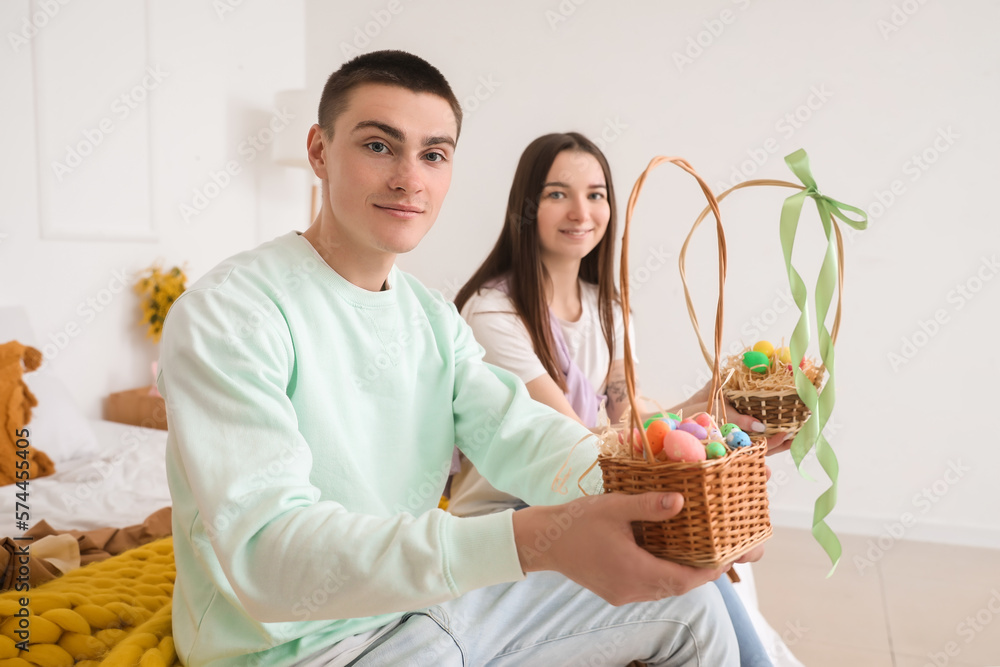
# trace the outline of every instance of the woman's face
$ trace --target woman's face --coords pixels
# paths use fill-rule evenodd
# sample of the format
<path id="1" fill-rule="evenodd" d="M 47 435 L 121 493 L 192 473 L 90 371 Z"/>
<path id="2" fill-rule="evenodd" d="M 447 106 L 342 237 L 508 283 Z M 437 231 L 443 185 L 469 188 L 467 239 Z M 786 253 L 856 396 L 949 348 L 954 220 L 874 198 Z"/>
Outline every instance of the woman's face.
<path id="1" fill-rule="evenodd" d="M 571 261 L 579 262 L 598 245 L 606 231 L 610 217 L 610 205 L 607 199 L 607 186 L 602 168 L 594 155 L 580 151 L 567 150 L 558 154 L 549 171 L 540 196 L 537 219 L 541 258 L 546 265 Z"/>

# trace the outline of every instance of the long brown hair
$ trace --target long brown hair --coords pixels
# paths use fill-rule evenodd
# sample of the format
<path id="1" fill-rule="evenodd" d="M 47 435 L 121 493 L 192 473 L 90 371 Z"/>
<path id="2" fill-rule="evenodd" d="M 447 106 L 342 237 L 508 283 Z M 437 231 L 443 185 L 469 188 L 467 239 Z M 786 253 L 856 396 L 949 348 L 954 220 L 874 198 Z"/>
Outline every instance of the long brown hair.
<path id="1" fill-rule="evenodd" d="M 565 379 L 556 358 L 545 291 L 548 274 L 542 262 L 537 229 L 537 214 L 540 198 L 547 175 L 557 156 L 564 151 L 580 151 L 594 156 L 603 170 L 610 209 L 610 218 L 604 234 L 597 246 L 581 260 L 579 279 L 598 286 L 600 320 L 610 359 L 614 360 L 615 342 L 614 338 L 613 305 L 620 300 L 614 282 L 614 247 L 616 236 L 616 205 L 610 169 L 605 156 L 595 144 L 578 132 L 548 134 L 534 140 L 524 151 L 517 166 L 510 191 L 503 230 L 490 254 L 456 295 L 455 303 L 460 312 L 471 296 L 490 281 L 506 278 L 510 297 L 531 338 L 535 353 L 550 376 L 563 392 L 567 390 Z"/>

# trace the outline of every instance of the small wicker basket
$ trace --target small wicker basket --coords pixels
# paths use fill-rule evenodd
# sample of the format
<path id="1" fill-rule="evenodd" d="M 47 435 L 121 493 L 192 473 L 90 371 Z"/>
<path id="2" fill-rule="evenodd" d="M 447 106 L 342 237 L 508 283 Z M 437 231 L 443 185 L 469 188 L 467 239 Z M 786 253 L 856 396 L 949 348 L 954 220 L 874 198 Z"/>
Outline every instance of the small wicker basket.
<path id="1" fill-rule="evenodd" d="M 764 435 L 768 436 L 780 432 L 797 433 L 812 413 L 800 398 L 793 379 L 789 374 L 787 387 L 776 389 L 738 389 L 728 386 L 722 388 L 723 396 L 739 412 L 753 417 L 765 425 Z M 680 272 L 688 311 L 704 357 L 710 368 L 714 367 L 716 358 L 710 352 L 702 336 L 686 279 L 685 265 L 687 248 L 695 231 L 714 208 L 709 204 L 699 215 L 686 238 L 679 255 Z M 717 202 L 721 202 L 734 192 L 749 187 L 774 186 L 804 190 L 804 186 L 786 181 L 770 179 L 756 179 L 737 184 L 717 196 Z M 844 266 L 842 234 L 835 220 L 833 226 L 837 239 L 838 295 L 842 295 Z M 836 343 L 841 321 L 842 301 L 839 297 L 831 334 L 832 343 Z M 824 370 L 821 366 L 812 382 L 818 390 L 823 386 Z M 738 358 L 730 358 L 723 366 L 729 368 L 742 363 Z"/>
<path id="2" fill-rule="evenodd" d="M 624 331 L 626 388 L 630 405 L 628 433 L 638 429 L 642 440 L 642 457 L 630 446 L 625 447 L 626 455 L 600 455 L 598 460 L 603 476 L 605 492 L 635 494 L 653 491 L 671 491 L 683 494 L 684 504 L 678 515 L 665 522 L 633 522 L 633 531 L 638 544 L 654 555 L 676 562 L 698 567 L 715 567 L 730 563 L 770 537 L 772 532 L 769 518 L 764 457 L 767 447 L 763 438 L 758 438 L 751 446 L 734 450 L 721 458 L 693 463 L 661 462 L 655 459 L 644 431 L 635 393 L 635 373 L 628 333 L 630 319 L 628 270 L 628 245 L 630 226 L 638 196 L 649 173 L 665 161 L 677 165 L 696 178 L 716 217 L 719 252 L 719 293 L 715 332 L 716 361 L 721 347 L 723 292 L 726 269 L 726 247 L 717 201 L 707 184 L 684 159 L 673 157 L 655 157 L 639 177 L 629 199 L 624 227 L 620 271 Z M 713 365 L 713 375 L 707 411 L 719 424 L 724 423 L 720 386 L 720 368 L 717 360 Z"/>

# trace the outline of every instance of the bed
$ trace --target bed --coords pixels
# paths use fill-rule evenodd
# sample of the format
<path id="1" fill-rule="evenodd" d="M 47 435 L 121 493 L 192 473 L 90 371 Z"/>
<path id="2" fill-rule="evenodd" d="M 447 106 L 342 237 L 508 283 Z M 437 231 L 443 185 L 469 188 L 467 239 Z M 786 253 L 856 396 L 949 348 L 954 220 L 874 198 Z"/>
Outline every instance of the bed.
<path id="1" fill-rule="evenodd" d="M 167 432 L 82 417 L 64 384 L 52 373 L 44 370 L 35 377 L 30 373 L 24 377 L 39 401 L 29 426 L 33 442 L 46 451 L 57 465 L 54 475 L 30 481 L 30 526 L 43 520 L 56 530 L 88 530 L 135 525 L 170 504 L 164 461 Z M 91 657 L 67 663 L 62 653 L 50 659 L 33 646 L 33 661 L 24 661 L 29 652 L 7 664 L 24 666 L 59 664 L 91 665 L 174 664 L 169 625 L 169 599 L 172 588 L 172 551 L 168 537 L 105 561 L 73 571 L 34 590 L 33 612 L 54 618 L 57 629 L 50 629 L 61 645 L 84 645 L 82 622 L 51 611 L 61 605 L 90 611 L 91 631 L 105 633 L 106 644 L 115 643 L 113 652 L 91 643 Z M 738 565 L 741 581 L 736 587 L 776 667 L 803 667 L 759 612 L 751 566 Z M 0 307 L 0 342 L 17 338 L 29 344 L 35 340 L 22 310 Z M 0 487 L 0 513 L 3 517 L 4 536 L 20 536 L 26 531 L 17 530 L 14 522 L 17 487 L 11 485 Z M 90 592 L 91 580 L 111 581 L 123 571 L 129 573 L 127 586 L 110 586 L 128 596 L 129 604 Z M 6 647 L 4 629 L 15 609 L 9 600 L 0 599 L 0 667 L 12 656 Z M 101 616 L 88 605 L 96 599 L 117 611 L 119 621 L 105 619 L 102 629 L 95 626 L 93 618 Z M 60 593 L 46 596 L 45 585 Z"/>

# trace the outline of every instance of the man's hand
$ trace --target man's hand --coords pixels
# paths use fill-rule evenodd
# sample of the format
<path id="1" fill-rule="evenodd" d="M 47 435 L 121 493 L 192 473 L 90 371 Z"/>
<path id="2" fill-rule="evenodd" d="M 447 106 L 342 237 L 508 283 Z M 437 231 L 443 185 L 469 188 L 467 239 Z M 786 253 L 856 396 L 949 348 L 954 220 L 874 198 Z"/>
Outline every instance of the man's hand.
<path id="1" fill-rule="evenodd" d="M 564 505 L 531 507 L 515 512 L 513 518 L 514 534 L 522 569 L 526 572 L 545 570 L 557 571 L 616 606 L 634 602 L 655 600 L 682 594 L 719 577 L 729 566 L 713 569 L 694 568 L 664 560 L 651 555 L 635 543 L 631 527 L 632 521 L 664 521 L 676 515 L 684 504 L 681 494 L 651 492 L 637 495 L 609 494 L 578 499 Z"/>

